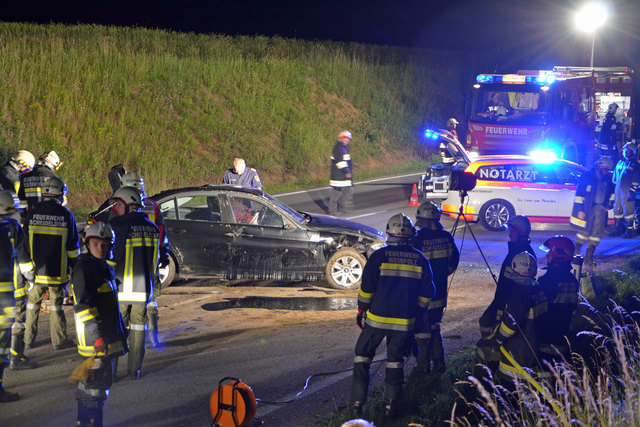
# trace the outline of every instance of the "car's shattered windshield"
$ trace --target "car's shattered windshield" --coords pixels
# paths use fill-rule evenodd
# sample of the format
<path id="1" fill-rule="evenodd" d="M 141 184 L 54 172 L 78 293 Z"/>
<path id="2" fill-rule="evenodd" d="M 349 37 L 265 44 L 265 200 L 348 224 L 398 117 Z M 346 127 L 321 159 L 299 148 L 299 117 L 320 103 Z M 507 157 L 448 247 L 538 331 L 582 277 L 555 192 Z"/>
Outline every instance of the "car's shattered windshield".
<path id="1" fill-rule="evenodd" d="M 297 211 L 293 209 L 279 200 L 265 193 L 264 192 L 264 197 L 268 199 L 272 203 L 288 213 L 298 222 L 303 224 L 309 221 L 304 215 Z"/>

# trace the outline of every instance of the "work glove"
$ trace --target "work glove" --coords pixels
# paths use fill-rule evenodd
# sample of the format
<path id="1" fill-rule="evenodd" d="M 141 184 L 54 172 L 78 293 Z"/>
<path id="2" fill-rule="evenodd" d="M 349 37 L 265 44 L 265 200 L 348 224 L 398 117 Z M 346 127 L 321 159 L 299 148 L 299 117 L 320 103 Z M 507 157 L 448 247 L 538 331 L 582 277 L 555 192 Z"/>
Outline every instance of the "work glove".
<path id="1" fill-rule="evenodd" d="M 102 337 L 100 337 L 95 340 L 93 344 L 95 352 L 100 353 L 105 353 L 106 355 L 107 349 L 107 345 L 106 340 Z"/>
<path id="2" fill-rule="evenodd" d="M 358 312 L 356 318 L 356 322 L 358 326 L 362 331 L 363 328 L 363 319 L 366 318 L 366 311 L 361 309 L 358 309 Z"/>
<path id="3" fill-rule="evenodd" d="M 627 196 L 626 201 L 628 202 L 632 202 L 636 200 L 636 191 L 634 190 L 630 190 Z"/>

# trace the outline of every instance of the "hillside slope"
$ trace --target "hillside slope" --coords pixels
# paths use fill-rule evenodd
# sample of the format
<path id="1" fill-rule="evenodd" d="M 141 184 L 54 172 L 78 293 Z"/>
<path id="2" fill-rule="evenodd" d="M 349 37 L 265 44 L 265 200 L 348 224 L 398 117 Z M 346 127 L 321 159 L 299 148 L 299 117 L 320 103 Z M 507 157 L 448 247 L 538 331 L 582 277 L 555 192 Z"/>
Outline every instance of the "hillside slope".
<path id="1" fill-rule="evenodd" d="M 69 186 L 71 207 L 82 210 L 93 207 L 108 195 L 107 172 L 113 164 L 122 163 L 129 169 L 143 173 L 150 193 L 177 186 L 218 182 L 235 157 L 244 157 L 249 165 L 258 169 L 267 186 L 302 185 L 328 180 L 328 160 L 337 132 L 345 127 L 353 132 L 352 150 L 356 165 L 356 177 L 405 162 L 419 152 L 420 135 L 424 126 L 442 126 L 447 117 L 461 114 L 464 86 L 469 80 L 462 62 L 450 53 L 320 41 L 312 42 L 279 38 L 183 34 L 134 28 L 18 24 L 0 23 L 0 140 L 2 161 L 17 149 L 26 148 L 36 155 L 54 148 L 65 162 L 59 173 Z"/>

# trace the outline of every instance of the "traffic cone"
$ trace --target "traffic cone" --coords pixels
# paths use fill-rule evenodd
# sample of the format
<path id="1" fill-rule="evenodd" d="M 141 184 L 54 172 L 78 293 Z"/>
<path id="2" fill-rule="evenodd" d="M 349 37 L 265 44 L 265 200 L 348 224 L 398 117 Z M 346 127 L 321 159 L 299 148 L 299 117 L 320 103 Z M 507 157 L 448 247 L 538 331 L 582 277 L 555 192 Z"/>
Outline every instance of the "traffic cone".
<path id="1" fill-rule="evenodd" d="M 408 206 L 419 206 L 419 204 L 417 192 L 417 187 L 415 183 L 413 186 L 413 187 L 410 200 Z"/>

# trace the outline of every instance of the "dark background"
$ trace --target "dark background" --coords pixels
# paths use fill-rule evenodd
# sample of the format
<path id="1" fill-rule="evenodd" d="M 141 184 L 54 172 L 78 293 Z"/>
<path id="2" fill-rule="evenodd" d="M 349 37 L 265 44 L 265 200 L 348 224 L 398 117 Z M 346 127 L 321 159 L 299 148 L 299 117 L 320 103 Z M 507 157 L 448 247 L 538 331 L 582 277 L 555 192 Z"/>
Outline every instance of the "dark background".
<path id="1" fill-rule="evenodd" d="M 137 26 L 187 32 L 278 36 L 316 40 L 350 41 L 385 45 L 443 49 L 487 54 L 496 69 L 483 71 L 512 72 L 519 68 L 550 68 L 554 65 L 590 65 L 591 36 L 576 31 L 573 24 L 573 14 L 585 2 L 576 0 L 441 0 L 398 0 L 394 1 L 336 0 L 302 1 L 280 0 L 262 1 L 250 0 L 228 1 L 181 0 L 169 1 L 132 0 L 126 1 L 59 1 L 41 2 L 4 0 L 0 10 L 0 20 L 21 22 L 74 24 L 85 23 L 124 26 Z M 595 52 L 595 66 L 634 66 L 637 70 L 640 56 L 640 0 L 613 0 L 608 3 L 612 10 L 607 25 L 597 33 Z"/>

